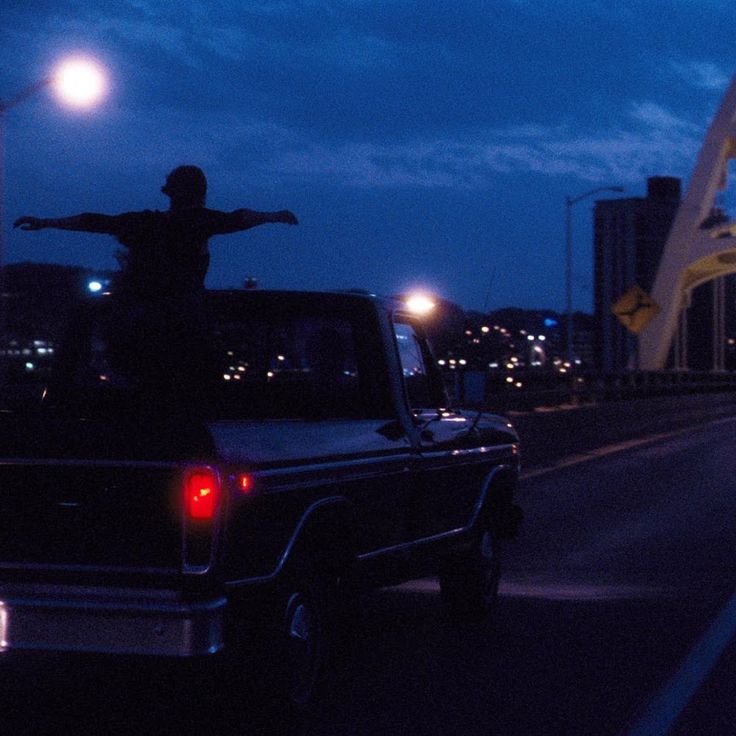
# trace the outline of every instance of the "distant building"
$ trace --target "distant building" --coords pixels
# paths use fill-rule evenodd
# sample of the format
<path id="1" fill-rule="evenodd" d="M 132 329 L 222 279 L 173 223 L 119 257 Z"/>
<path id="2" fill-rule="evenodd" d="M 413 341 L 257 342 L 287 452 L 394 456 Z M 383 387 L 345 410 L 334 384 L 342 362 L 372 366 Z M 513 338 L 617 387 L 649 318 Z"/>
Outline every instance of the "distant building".
<path id="1" fill-rule="evenodd" d="M 100 274 L 80 267 L 53 264 L 25 262 L 7 265 L 3 268 L 0 297 L 0 354 L 6 366 L 17 364 L 26 371 L 32 372 L 46 368 L 50 363 L 66 328 L 69 311 L 86 291 L 93 291 L 98 284 L 101 290 L 108 281 L 109 274 Z"/>
<path id="2" fill-rule="evenodd" d="M 527 368 L 539 371 L 558 371 L 564 363 L 564 317 L 554 311 L 508 307 L 485 314 L 473 311 L 467 312 L 464 333 L 461 341 L 452 346 L 452 350 L 444 354 L 443 358 L 455 359 L 457 364 L 475 370 L 502 370 L 511 364 L 516 368 Z M 576 363 L 578 367 L 585 369 L 591 367 L 593 350 L 592 336 L 594 331 L 592 315 L 576 311 L 573 316 Z"/>
<path id="3" fill-rule="evenodd" d="M 647 179 L 647 197 L 596 201 L 594 211 L 594 302 L 596 367 L 605 372 L 624 370 L 635 363 L 636 337 L 626 329 L 612 312 L 612 306 L 625 292 L 635 285 L 650 293 L 655 279 L 660 258 L 680 202 L 681 192 L 680 178 L 658 176 Z"/>

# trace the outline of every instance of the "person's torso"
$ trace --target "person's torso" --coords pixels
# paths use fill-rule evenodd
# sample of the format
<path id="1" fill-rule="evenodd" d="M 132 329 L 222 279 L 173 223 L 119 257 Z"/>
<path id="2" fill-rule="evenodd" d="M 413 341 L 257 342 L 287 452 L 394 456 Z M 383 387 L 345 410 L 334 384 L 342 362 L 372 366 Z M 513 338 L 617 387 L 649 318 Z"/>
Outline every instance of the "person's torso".
<path id="1" fill-rule="evenodd" d="M 203 289 L 205 277 L 209 263 L 208 238 L 212 235 L 207 210 L 199 209 L 169 212 L 149 211 L 125 214 L 117 239 L 128 248 L 127 261 L 122 278 L 124 288 L 149 295 L 164 295 L 181 296 Z"/>

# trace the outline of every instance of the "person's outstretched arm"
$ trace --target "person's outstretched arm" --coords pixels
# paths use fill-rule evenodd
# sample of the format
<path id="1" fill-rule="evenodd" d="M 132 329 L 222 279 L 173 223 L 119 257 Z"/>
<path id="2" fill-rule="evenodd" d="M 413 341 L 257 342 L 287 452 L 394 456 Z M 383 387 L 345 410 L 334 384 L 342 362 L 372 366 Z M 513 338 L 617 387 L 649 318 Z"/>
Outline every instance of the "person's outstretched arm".
<path id="1" fill-rule="evenodd" d="M 229 213 L 210 211 L 213 216 L 212 229 L 212 234 L 224 234 L 246 230 L 266 223 L 281 223 L 291 225 L 299 224 L 296 216 L 288 210 L 282 210 L 274 212 L 261 212 L 243 208 Z"/>
<path id="2" fill-rule="evenodd" d="M 94 213 L 84 213 L 77 215 L 60 218 L 40 218 L 29 216 L 20 217 L 14 223 L 13 227 L 25 230 L 32 231 L 50 228 L 75 231 L 109 234 L 115 234 L 119 228 L 119 217 Z"/>

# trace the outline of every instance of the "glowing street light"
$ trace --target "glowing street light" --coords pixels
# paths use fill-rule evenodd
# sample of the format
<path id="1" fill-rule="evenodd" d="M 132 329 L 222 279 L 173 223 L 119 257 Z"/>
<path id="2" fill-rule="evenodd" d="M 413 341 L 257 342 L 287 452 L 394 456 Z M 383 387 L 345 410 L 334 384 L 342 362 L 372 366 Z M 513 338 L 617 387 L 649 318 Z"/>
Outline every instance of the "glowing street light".
<path id="1" fill-rule="evenodd" d="M 7 100 L 0 100 L 0 119 L 9 110 L 48 86 L 52 86 L 60 100 L 70 105 L 83 108 L 92 106 L 102 98 L 106 92 L 107 86 L 106 76 L 99 64 L 89 58 L 77 57 L 72 57 L 61 62 L 50 75 L 23 90 L 15 96 Z"/>
<path id="2" fill-rule="evenodd" d="M 3 272 L 5 259 L 5 116 L 8 111 L 47 87 L 52 87 L 60 100 L 68 105 L 79 108 L 89 108 L 103 97 L 107 89 L 106 76 L 100 66 L 89 58 L 75 57 L 64 60 L 56 67 L 51 75 L 26 88 L 15 96 L 5 100 L 0 99 L 0 343 L 4 342 L 6 313 L 2 302 L 3 288 Z"/>
<path id="3" fill-rule="evenodd" d="M 101 281 L 97 280 L 92 280 L 87 283 L 87 288 L 89 292 L 95 294 L 100 293 L 104 289 L 104 285 Z"/>
<path id="4" fill-rule="evenodd" d="M 60 100 L 74 107 L 85 108 L 93 106 L 105 95 L 107 86 L 106 77 L 100 66 L 94 61 L 83 58 L 72 58 L 61 63 L 55 72 L 49 80 Z"/>
<path id="5" fill-rule="evenodd" d="M 422 316 L 430 313 L 435 307 L 437 303 L 428 296 L 421 293 L 415 293 L 408 297 L 405 302 L 408 309 L 413 313 Z"/>

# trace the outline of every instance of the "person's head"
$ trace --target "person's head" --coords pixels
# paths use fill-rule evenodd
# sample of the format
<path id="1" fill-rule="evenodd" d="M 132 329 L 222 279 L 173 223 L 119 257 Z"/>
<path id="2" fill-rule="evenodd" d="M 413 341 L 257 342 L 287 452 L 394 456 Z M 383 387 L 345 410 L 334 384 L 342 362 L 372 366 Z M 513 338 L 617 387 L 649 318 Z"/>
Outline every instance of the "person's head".
<path id="1" fill-rule="evenodd" d="M 167 177 L 166 183 L 160 190 L 170 198 L 172 207 L 204 207 L 206 198 L 207 182 L 203 171 L 198 166 L 184 165 L 173 169 Z"/>

